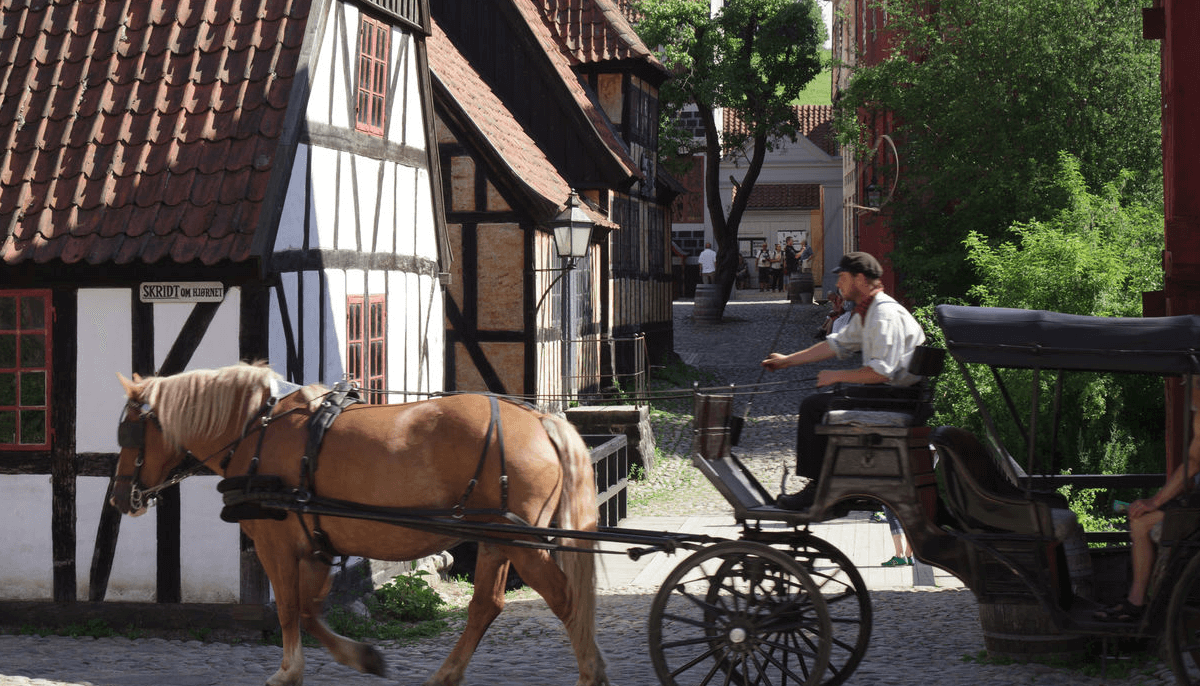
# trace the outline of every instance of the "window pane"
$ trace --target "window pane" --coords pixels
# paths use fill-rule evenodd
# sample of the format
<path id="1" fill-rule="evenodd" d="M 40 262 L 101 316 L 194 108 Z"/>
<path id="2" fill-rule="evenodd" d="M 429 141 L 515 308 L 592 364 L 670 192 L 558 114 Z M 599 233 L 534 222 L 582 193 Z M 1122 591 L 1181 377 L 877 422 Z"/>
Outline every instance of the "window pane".
<path id="1" fill-rule="evenodd" d="M 21 299 L 21 326 L 25 329 L 45 328 L 45 301 L 43 297 L 35 296 L 26 296 Z"/>
<path id="2" fill-rule="evenodd" d="M 0 406 L 15 406 L 17 398 L 17 378 L 15 373 L 9 372 L 7 373 L 0 373 Z"/>
<path id="3" fill-rule="evenodd" d="M 20 404 L 24 406 L 42 406 L 46 404 L 46 372 L 25 372 L 20 375 Z"/>
<path id="4" fill-rule="evenodd" d="M 26 368 L 31 367 L 44 367 L 46 363 L 45 336 L 42 334 L 23 334 L 21 337 L 21 366 Z"/>
<path id="5" fill-rule="evenodd" d="M 14 330 L 16 327 L 16 297 L 7 296 L 5 297 L 0 297 L 0 330 Z"/>
<path id="6" fill-rule="evenodd" d="M 16 334 L 0 334 L 0 368 L 12 369 L 16 367 Z"/>
<path id="7" fill-rule="evenodd" d="M 21 412 L 21 438 L 20 443 L 25 444 L 41 444 L 46 442 L 46 412 L 42 410 L 29 410 Z"/>
<path id="8" fill-rule="evenodd" d="M 0 411 L 0 444 L 12 444 L 16 442 L 16 411 Z"/>

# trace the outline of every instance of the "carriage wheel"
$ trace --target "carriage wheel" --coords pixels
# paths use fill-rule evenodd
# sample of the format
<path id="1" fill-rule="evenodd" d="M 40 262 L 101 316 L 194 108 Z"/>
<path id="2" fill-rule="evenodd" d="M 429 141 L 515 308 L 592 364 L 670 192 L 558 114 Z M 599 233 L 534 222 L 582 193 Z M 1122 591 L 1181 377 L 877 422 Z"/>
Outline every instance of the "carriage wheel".
<path id="1" fill-rule="evenodd" d="M 759 686 L 817 686 L 827 668 L 832 642 L 830 616 L 821 592 L 802 566 L 786 553 L 758 543 L 740 541 L 716 544 L 691 555 L 673 570 L 653 600 L 650 616 L 649 649 L 657 675 L 663 685 L 752 684 Z"/>
<path id="2" fill-rule="evenodd" d="M 1166 638 L 1169 659 L 1178 684 L 1200 685 L 1200 554 L 1188 563 L 1173 589 L 1167 611 Z"/>
<path id="3" fill-rule="evenodd" d="M 829 665 L 821 686 L 839 686 L 854 672 L 865 655 L 873 625 L 873 612 L 868 589 L 861 575 L 848 557 L 832 544 L 815 536 L 806 535 L 791 542 L 791 553 L 801 564 L 816 584 L 828 608 L 832 626 L 832 641 Z"/>

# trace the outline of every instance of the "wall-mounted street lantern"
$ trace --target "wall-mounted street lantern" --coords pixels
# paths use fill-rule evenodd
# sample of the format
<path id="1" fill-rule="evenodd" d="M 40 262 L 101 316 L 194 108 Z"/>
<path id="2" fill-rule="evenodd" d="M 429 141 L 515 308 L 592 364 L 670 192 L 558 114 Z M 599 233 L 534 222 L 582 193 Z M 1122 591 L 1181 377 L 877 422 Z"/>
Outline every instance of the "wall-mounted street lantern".
<path id="1" fill-rule="evenodd" d="M 594 223 L 583 208 L 576 192 L 571 190 L 566 207 L 550 222 L 558 255 L 567 261 L 566 269 L 573 269 L 577 260 L 587 255 Z"/>
<path id="2" fill-rule="evenodd" d="M 582 206 L 578 194 L 572 189 L 568 198 L 566 206 L 548 225 L 552 229 L 556 252 L 565 262 L 560 274 L 547 288 L 538 304 L 549 294 L 557 282 L 565 277 L 562 292 L 561 346 L 562 394 L 564 405 L 573 397 L 572 381 L 574 357 L 572 348 L 571 287 L 572 280 L 569 276 L 576 266 L 578 260 L 587 256 L 594 223 Z"/>

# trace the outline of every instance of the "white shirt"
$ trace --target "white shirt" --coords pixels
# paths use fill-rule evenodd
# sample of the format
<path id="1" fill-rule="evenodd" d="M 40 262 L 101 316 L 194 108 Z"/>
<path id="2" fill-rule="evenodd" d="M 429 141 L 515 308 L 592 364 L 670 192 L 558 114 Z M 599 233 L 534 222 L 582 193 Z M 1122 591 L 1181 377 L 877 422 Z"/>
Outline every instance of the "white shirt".
<path id="1" fill-rule="evenodd" d="M 850 322 L 838 333 L 829 335 L 825 338 L 840 360 L 855 352 L 862 351 L 863 364 L 888 379 L 888 384 L 898 386 L 908 386 L 918 382 L 922 378 L 908 372 L 908 366 L 915 348 L 925 342 L 925 335 L 919 324 L 906 309 L 886 293 L 881 292 L 875 296 L 864 317 L 851 315 Z"/>
<path id="2" fill-rule="evenodd" d="M 714 273 L 716 268 L 717 253 L 710 248 L 706 248 L 698 257 L 698 261 L 701 267 L 702 273 Z"/>

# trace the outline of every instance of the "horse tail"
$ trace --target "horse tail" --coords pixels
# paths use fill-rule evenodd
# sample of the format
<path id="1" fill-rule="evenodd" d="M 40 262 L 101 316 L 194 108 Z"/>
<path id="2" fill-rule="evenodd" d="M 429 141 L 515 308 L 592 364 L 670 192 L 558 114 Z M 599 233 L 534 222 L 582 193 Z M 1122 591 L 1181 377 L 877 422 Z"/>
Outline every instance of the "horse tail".
<path id="1" fill-rule="evenodd" d="M 542 423 L 559 456 L 563 471 L 563 487 L 556 514 L 559 527 L 564 529 L 594 531 L 598 521 L 595 484 L 590 452 L 580 435 L 567 420 L 553 415 L 542 415 Z M 560 567 L 567 578 L 574 609 L 566 627 L 573 645 L 590 647 L 594 652 L 592 680 L 581 677 L 580 683 L 607 683 L 604 668 L 604 663 L 595 642 L 596 585 L 595 557 L 594 553 L 564 551 L 558 557 Z M 562 545 L 592 550 L 596 542 L 588 539 L 563 538 Z"/>

